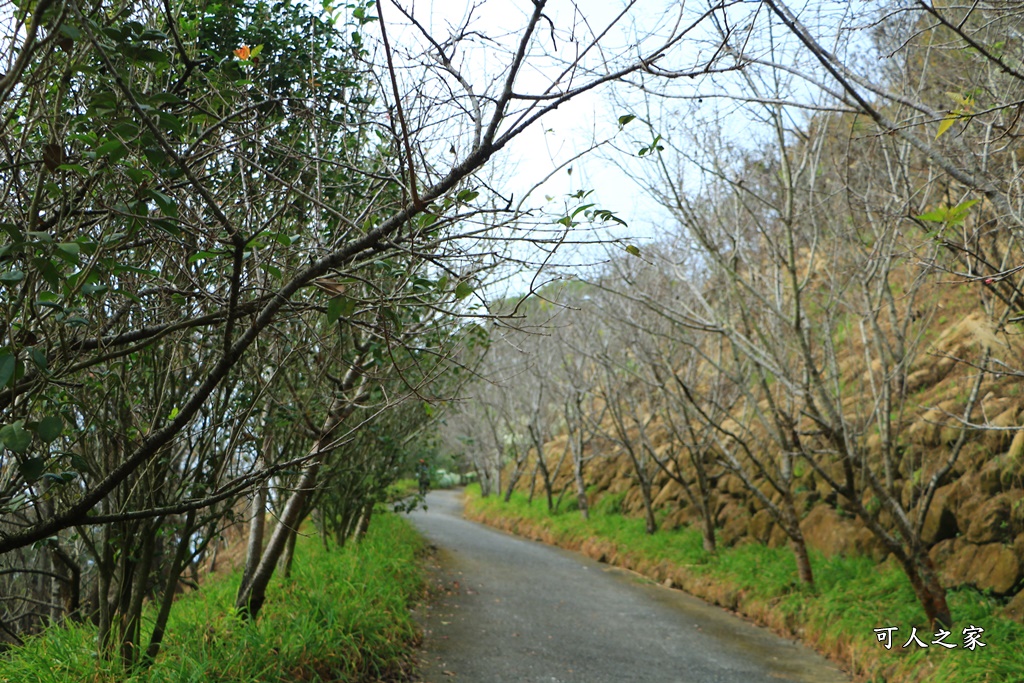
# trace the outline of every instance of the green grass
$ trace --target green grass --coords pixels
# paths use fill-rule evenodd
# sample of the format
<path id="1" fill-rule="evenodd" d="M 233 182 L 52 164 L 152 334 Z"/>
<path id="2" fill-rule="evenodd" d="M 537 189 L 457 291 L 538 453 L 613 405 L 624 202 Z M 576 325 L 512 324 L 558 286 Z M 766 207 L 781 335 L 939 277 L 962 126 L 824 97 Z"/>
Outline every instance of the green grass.
<path id="1" fill-rule="evenodd" d="M 240 575 L 208 577 L 200 591 L 185 595 L 175 604 L 163 650 L 152 668 L 129 676 L 116 663 L 99 659 L 95 653 L 96 630 L 90 624 L 50 630 L 0 658 L 0 683 L 116 683 L 209 683 L 388 680 L 407 667 L 408 655 L 418 636 L 407 607 L 423 588 L 417 556 L 423 542 L 406 521 L 394 515 L 378 514 L 363 542 L 350 544 L 342 551 L 325 551 L 316 538 L 299 538 L 291 579 L 274 578 L 258 622 L 250 625 L 235 618 L 232 606 Z"/>
<path id="2" fill-rule="evenodd" d="M 590 521 L 584 521 L 577 512 L 549 513 L 539 499 L 531 507 L 524 496 L 515 493 L 508 505 L 495 498 L 480 499 L 478 489 L 469 488 L 468 508 L 491 518 L 500 517 L 526 520 L 553 533 L 560 545 L 573 545 L 591 537 L 609 542 L 650 565 L 665 561 L 741 596 L 740 610 L 755 613 L 769 612 L 776 624 L 785 623 L 792 631 L 800 631 L 807 642 L 823 652 L 834 654 L 850 663 L 850 652 L 870 681 L 924 681 L 968 683 L 1024 681 L 1024 626 L 999 614 L 1000 602 L 967 587 L 949 591 L 948 599 L 956 624 L 946 642 L 962 644 L 962 629 L 970 624 L 984 628 L 985 647 L 974 651 L 964 649 L 946 650 L 938 646 L 901 648 L 915 626 L 922 641 L 929 644 L 935 638 L 904 574 L 892 561 L 880 565 L 865 557 L 826 557 L 811 551 L 816 587 L 812 592 L 798 583 L 795 561 L 788 547 L 774 549 L 752 543 L 722 550 L 715 556 L 703 552 L 700 531 L 689 527 L 646 535 L 642 519 L 627 518 L 613 512 L 621 501 L 594 505 Z M 899 627 L 890 652 L 877 642 L 873 629 L 891 626 Z"/>

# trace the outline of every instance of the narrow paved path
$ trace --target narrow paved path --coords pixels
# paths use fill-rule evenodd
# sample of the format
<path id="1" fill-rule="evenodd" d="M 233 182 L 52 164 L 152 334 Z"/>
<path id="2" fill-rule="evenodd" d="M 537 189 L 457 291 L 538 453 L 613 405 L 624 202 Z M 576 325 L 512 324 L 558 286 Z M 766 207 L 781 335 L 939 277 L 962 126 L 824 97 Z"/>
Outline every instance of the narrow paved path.
<path id="1" fill-rule="evenodd" d="M 427 495 L 428 510 L 415 513 L 412 520 L 439 551 L 433 579 L 440 587 L 441 597 L 418 615 L 425 634 L 421 661 L 424 682 L 503 683 L 777 683 L 784 680 L 812 683 L 847 683 L 849 679 L 817 654 L 678 591 L 669 590 L 571 552 L 520 539 L 462 519 L 460 493 L 441 490 Z"/>

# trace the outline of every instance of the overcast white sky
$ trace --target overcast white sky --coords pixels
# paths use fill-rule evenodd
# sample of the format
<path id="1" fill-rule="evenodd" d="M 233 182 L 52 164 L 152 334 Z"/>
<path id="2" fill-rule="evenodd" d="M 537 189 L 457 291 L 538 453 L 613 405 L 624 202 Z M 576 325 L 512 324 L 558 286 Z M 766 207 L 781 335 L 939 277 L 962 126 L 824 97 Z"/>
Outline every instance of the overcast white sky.
<path id="1" fill-rule="evenodd" d="M 583 95 L 546 116 L 541 123 L 522 135 L 505 153 L 494 168 L 504 195 L 514 194 L 517 200 L 551 171 L 598 141 L 615 138 L 633 154 L 621 155 L 609 147 L 578 160 L 559 172 L 533 193 L 530 206 L 545 207 L 553 216 L 562 215 L 569 195 L 583 189 L 595 191 L 585 201 L 611 211 L 628 223 L 628 228 L 608 223 L 605 236 L 640 243 L 658 233 L 669 217 L 631 178 L 632 166 L 644 163 L 635 154 L 640 144 L 626 143 L 630 134 L 650 138 L 638 121 L 619 134 L 618 117 L 639 107 L 640 100 L 634 97 L 635 106 L 616 104 L 609 85 Z M 405 4 L 439 41 L 447 38 L 472 10 L 473 21 L 468 27 L 489 38 L 467 44 L 455 61 L 470 82 L 487 85 L 502 77 L 508 58 L 497 45 L 509 49 L 525 25 L 533 5 L 527 0 L 493 0 L 470 2 L 463 0 L 415 0 Z M 566 0 L 552 0 L 545 9 L 552 23 L 543 25 L 529 59 L 531 63 L 516 83 L 516 92 L 541 93 L 561 67 L 558 59 L 567 59 L 613 21 L 627 3 L 622 1 L 581 3 L 579 7 Z M 611 60 L 636 55 L 640 49 L 650 48 L 675 20 L 681 3 L 662 0 L 640 0 L 627 16 L 601 39 L 602 51 L 591 54 Z M 392 45 L 411 45 L 415 39 L 395 7 L 386 2 L 383 12 Z M 677 65 L 693 63 L 703 46 L 694 40 L 678 49 L 672 63 Z M 589 248 L 575 254 L 567 249 L 561 260 L 588 264 L 603 257 L 603 249 Z M 617 87 L 616 96 L 628 99 L 627 90 Z M 556 59 L 549 59 L 540 52 L 555 50 Z"/>

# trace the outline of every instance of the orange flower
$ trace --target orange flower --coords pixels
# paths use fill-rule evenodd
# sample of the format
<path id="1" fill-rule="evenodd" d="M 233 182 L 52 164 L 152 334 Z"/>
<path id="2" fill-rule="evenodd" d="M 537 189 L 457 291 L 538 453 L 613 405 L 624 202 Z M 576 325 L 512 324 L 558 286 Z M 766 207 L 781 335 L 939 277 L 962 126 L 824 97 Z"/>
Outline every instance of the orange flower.
<path id="1" fill-rule="evenodd" d="M 250 59 L 251 52 L 249 46 L 244 45 L 234 50 L 234 54 L 239 60 L 246 61 Z"/>

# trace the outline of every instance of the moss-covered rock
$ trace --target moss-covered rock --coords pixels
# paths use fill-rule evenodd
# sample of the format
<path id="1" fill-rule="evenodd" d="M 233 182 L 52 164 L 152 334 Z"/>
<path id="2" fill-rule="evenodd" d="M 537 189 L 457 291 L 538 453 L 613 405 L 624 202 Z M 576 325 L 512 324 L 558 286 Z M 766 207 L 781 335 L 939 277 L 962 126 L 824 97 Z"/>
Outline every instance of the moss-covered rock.
<path id="1" fill-rule="evenodd" d="M 1011 540 L 1014 534 L 1010 522 L 1012 502 L 1009 494 L 1001 494 L 981 504 L 974 513 L 973 517 L 965 535 L 968 541 L 977 544 L 1000 542 Z"/>

